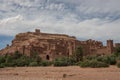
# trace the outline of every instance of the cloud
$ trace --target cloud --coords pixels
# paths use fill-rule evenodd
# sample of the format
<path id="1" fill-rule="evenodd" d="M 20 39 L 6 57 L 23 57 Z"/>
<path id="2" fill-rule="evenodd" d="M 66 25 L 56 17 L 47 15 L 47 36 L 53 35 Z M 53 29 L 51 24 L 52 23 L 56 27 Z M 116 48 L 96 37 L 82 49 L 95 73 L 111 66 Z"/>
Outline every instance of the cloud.
<path id="1" fill-rule="evenodd" d="M 78 37 L 76 38 L 88 39 L 92 39 L 103 40 L 103 41 L 107 39 L 114 39 L 116 41 L 120 41 L 119 39 L 120 39 L 119 35 L 118 35 L 120 31 L 119 32 L 120 28 L 119 26 L 120 24 L 120 20 L 118 20 L 111 22 L 109 20 L 103 19 L 105 20 L 101 19 L 95 18 L 94 19 L 86 20 L 79 22 L 76 20 L 74 20 L 74 17 L 70 18 L 66 17 L 68 18 L 68 20 L 65 18 L 61 20 L 57 20 L 57 22 L 54 18 L 50 17 L 49 16 L 46 20 L 46 16 L 41 16 L 38 18 L 32 21 L 33 20 L 27 20 L 21 16 L 19 15 L 8 19 L 4 19 L 4 20 L 0 22 L 4 22 L 4 26 L 1 26 L 1 23 L 0 26 L 0 34 L 6 35 L 13 36 L 18 33 L 23 32 L 30 31 L 34 31 L 35 28 L 40 28 L 42 32 L 53 33 L 69 34 L 70 35 Z"/>
<path id="2" fill-rule="evenodd" d="M 36 17 L 40 15 L 38 14 L 44 14 L 55 15 L 59 16 L 60 15 L 64 15 L 70 13 L 77 15 L 78 15 L 78 17 L 86 19 L 91 18 L 108 18 L 113 19 L 113 18 L 115 19 L 119 17 L 120 15 L 120 10 L 119 5 L 120 1 L 118 0 L 101 0 L 103 1 L 99 0 L 90 0 L 92 1 L 84 0 L 76 0 L 78 1 L 70 0 L 63 0 L 65 1 L 61 0 L 0 0 L 1 1 L 0 4 L 0 8 L 1 12 L 0 14 L 1 16 L 6 18 L 8 17 L 17 16 L 19 14 L 23 15 L 29 18 L 30 17 L 34 18 L 36 15 Z M 60 14 L 57 14 L 58 13 Z"/>
<path id="3" fill-rule="evenodd" d="M 13 17 L 4 19 L 0 21 L 0 25 L 3 25 L 11 23 L 15 23 L 15 22 L 23 19 L 21 15 L 20 15 Z"/>
<path id="4" fill-rule="evenodd" d="M 39 28 L 42 30 L 41 31 L 49 33 L 61 33 L 68 34 L 74 36 L 75 36 L 80 39 L 88 39 L 90 38 L 105 41 L 103 40 L 109 39 L 113 39 L 117 42 L 119 42 L 120 40 L 120 38 L 118 34 L 120 33 L 120 27 L 119 29 L 120 23 L 120 4 L 119 6 L 120 0 L 76 0 L 78 1 L 72 0 L 0 0 L 0 35 L 16 36 L 14 35 L 21 32 L 32 31 L 34 31 L 35 28 Z"/>

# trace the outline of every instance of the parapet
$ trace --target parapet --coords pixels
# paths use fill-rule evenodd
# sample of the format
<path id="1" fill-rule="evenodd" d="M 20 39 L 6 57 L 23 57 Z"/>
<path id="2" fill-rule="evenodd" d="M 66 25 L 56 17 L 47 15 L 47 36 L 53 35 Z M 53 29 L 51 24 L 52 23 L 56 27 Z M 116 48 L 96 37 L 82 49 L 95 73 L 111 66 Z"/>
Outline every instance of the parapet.
<path id="1" fill-rule="evenodd" d="M 120 43 L 115 43 L 115 47 L 120 47 Z"/>
<path id="2" fill-rule="evenodd" d="M 35 29 L 35 33 L 39 33 L 38 34 L 40 33 L 40 29 Z"/>

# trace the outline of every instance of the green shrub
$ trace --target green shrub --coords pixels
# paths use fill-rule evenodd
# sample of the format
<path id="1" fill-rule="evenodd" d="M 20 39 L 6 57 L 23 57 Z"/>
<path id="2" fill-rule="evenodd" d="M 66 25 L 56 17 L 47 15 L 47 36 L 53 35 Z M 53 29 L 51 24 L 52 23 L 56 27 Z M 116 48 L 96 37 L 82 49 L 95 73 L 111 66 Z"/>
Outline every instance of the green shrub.
<path id="1" fill-rule="evenodd" d="M 90 60 L 90 65 L 89 63 L 90 67 L 94 68 L 105 67 L 109 67 L 109 65 L 103 62 L 100 62 L 96 60 L 92 60 L 91 62 Z"/>
<path id="2" fill-rule="evenodd" d="M 5 67 L 15 67 L 16 66 L 14 62 L 9 62 L 11 63 L 3 63 Z"/>
<path id="3" fill-rule="evenodd" d="M 67 59 L 68 65 L 75 65 L 76 63 L 76 59 L 74 57 L 70 57 L 68 58 Z"/>
<path id="4" fill-rule="evenodd" d="M 68 58 L 66 57 L 62 57 L 60 58 L 56 58 L 54 61 L 54 66 L 68 66 L 69 64 L 68 62 Z"/>
<path id="5" fill-rule="evenodd" d="M 98 58 L 97 56 L 97 61 L 102 62 L 108 64 L 110 64 L 110 60 L 109 56 L 99 56 Z"/>
<path id="6" fill-rule="evenodd" d="M 54 61 L 54 66 L 67 66 L 69 65 L 65 62 L 61 61 Z"/>
<path id="7" fill-rule="evenodd" d="M 103 62 L 100 62 L 96 60 L 86 61 L 88 60 L 84 61 L 83 61 L 80 66 L 83 67 L 89 67 L 94 68 L 105 67 L 109 67 L 109 65 Z"/>
<path id="8" fill-rule="evenodd" d="M 6 56 L 6 60 L 5 65 L 8 67 L 12 67 L 16 66 L 20 67 L 24 66 L 28 66 L 30 61 L 29 62 L 30 58 L 24 55 L 19 56 L 18 58 L 18 55 L 19 54 L 17 54 L 13 56 L 8 55 Z M 17 56 L 16 58 L 15 56 L 16 56 Z"/>
<path id="9" fill-rule="evenodd" d="M 35 59 L 35 61 L 39 64 L 40 64 L 42 60 L 40 56 L 37 56 Z"/>
<path id="10" fill-rule="evenodd" d="M 120 47 L 115 48 L 116 52 L 115 53 L 116 56 L 120 56 Z"/>
<path id="11" fill-rule="evenodd" d="M 29 64 L 30 63 L 26 61 L 28 60 L 22 59 L 24 60 L 20 59 L 18 59 L 12 63 L 16 64 L 14 65 L 19 67 L 28 66 Z"/>
<path id="12" fill-rule="evenodd" d="M 114 65 L 116 64 L 116 56 L 114 55 L 111 55 L 107 56 L 101 56 L 97 57 L 97 61 L 103 62 L 107 64 Z"/>
<path id="13" fill-rule="evenodd" d="M 5 67 L 4 63 L 1 63 L 0 66 L 0 68 L 4 68 Z"/>
<path id="14" fill-rule="evenodd" d="M 117 61 L 117 67 L 120 68 L 120 61 Z"/>
<path id="15" fill-rule="evenodd" d="M 48 61 L 44 60 L 46 61 L 42 61 L 40 65 L 43 66 L 48 66 L 52 65 L 52 62 Z"/>
<path id="16" fill-rule="evenodd" d="M 87 60 L 86 60 L 80 63 L 81 68 L 82 67 L 90 67 L 90 62 Z"/>
<path id="17" fill-rule="evenodd" d="M 81 66 L 82 62 L 83 61 L 78 61 L 80 62 L 75 63 L 75 65 L 80 66 Z"/>
<path id="18" fill-rule="evenodd" d="M 82 61 L 83 61 L 83 49 L 80 45 L 79 47 L 76 48 L 78 49 L 76 49 L 74 54 L 72 55 L 75 57 L 76 61 L 79 61 L 77 62 Z"/>
<path id="19" fill-rule="evenodd" d="M 17 67 L 30 66 L 28 65 L 32 66 L 35 66 L 39 64 L 40 64 L 42 59 L 41 58 L 41 57 L 35 54 L 37 56 L 31 57 L 29 57 L 25 55 L 20 53 L 17 51 L 12 55 L 12 56 L 7 54 L 4 56 L 0 56 L 0 64 L 3 63 L 4 65 L 4 66 L 9 67 L 13 67 L 17 66 L 15 67 L 19 66 Z M 46 65 L 49 65 L 47 63 L 46 61 Z M 43 64 L 45 65 L 45 61 Z M 37 64 L 36 63 L 37 61 Z"/>
<path id="20" fill-rule="evenodd" d="M 120 56 L 119 55 L 116 59 L 116 61 L 119 61 L 120 60 Z"/>
<path id="21" fill-rule="evenodd" d="M 38 66 L 37 62 L 32 62 L 28 65 L 31 66 Z"/>
<path id="22" fill-rule="evenodd" d="M 5 61 L 5 57 L 4 56 L 0 56 L 0 63 L 4 63 Z"/>
<path id="23" fill-rule="evenodd" d="M 12 63 L 14 60 L 13 56 L 7 55 L 6 57 L 6 61 L 4 62 L 8 63 Z"/>
<path id="24" fill-rule="evenodd" d="M 115 65 L 117 60 L 117 57 L 114 55 L 110 55 L 109 57 L 109 61 L 110 65 Z"/>
<path id="25" fill-rule="evenodd" d="M 17 51 L 12 55 L 13 59 L 17 59 L 21 57 L 22 56 L 24 55 L 22 54 L 18 51 Z"/>

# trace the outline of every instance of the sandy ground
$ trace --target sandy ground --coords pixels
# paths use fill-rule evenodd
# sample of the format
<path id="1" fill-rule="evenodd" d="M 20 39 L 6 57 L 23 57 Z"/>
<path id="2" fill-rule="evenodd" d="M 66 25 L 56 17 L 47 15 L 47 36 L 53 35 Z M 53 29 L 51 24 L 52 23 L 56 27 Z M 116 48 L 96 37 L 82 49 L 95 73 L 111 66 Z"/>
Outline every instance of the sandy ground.
<path id="1" fill-rule="evenodd" d="M 24 67 L 8 68 L 1 68 L 0 71 L 0 80 L 120 80 L 120 68 L 115 67 L 117 66 L 112 66 L 109 68 L 81 68 L 78 66 L 71 66 L 67 67 Z"/>

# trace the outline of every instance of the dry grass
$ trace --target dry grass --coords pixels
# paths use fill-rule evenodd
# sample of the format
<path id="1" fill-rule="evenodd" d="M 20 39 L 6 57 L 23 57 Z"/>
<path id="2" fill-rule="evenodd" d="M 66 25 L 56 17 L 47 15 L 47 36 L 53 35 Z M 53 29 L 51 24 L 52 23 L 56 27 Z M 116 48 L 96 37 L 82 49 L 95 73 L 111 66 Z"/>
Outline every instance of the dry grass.
<path id="1" fill-rule="evenodd" d="M 0 80 L 120 80 L 120 69 L 115 66 L 111 66 L 110 68 L 81 68 L 77 66 L 70 66 L 68 67 L 24 67 L 8 68 L 1 68 L 0 71 Z"/>

